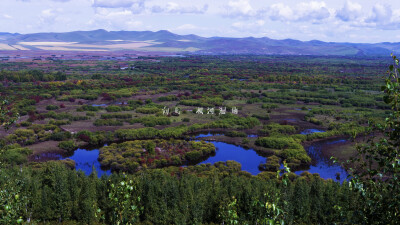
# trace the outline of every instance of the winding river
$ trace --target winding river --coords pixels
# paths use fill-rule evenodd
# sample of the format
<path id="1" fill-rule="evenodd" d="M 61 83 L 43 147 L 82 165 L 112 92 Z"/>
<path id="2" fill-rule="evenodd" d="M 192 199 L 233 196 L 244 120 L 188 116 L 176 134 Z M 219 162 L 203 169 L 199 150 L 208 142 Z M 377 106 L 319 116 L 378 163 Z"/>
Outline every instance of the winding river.
<path id="1" fill-rule="evenodd" d="M 312 173 L 319 173 L 322 178 L 336 180 L 341 182 L 345 180 L 348 174 L 340 165 L 334 163 L 322 154 L 322 149 L 326 147 L 333 147 L 348 141 L 342 138 L 336 138 L 338 139 L 333 139 L 316 142 L 306 148 L 307 152 L 312 159 L 312 165 L 305 170 L 295 171 L 295 173 L 299 175 L 305 171 Z M 207 158 L 198 164 L 212 163 L 210 164 L 220 161 L 233 160 L 239 162 L 242 166 L 242 170 L 246 171 L 254 175 L 256 175 L 261 172 L 258 168 L 258 165 L 265 162 L 267 158 L 259 155 L 252 149 L 246 149 L 240 146 L 216 141 L 209 141 L 216 146 L 216 154 Z M 95 168 L 99 177 L 103 175 L 110 175 L 111 171 L 101 167 L 99 161 L 98 162 L 99 149 L 95 149 L 91 150 L 87 149 L 77 149 L 72 156 L 64 157 L 57 154 L 52 155 L 53 159 L 71 159 L 75 161 L 77 170 L 82 170 L 87 176 L 91 173 L 93 168 Z M 206 137 L 222 135 L 224 134 L 209 134 L 200 134 L 195 137 L 195 140 L 201 137 Z M 307 134 L 318 132 L 325 132 L 321 130 L 309 129 L 300 133 Z M 252 135 L 251 137 L 256 137 L 256 135 Z"/>

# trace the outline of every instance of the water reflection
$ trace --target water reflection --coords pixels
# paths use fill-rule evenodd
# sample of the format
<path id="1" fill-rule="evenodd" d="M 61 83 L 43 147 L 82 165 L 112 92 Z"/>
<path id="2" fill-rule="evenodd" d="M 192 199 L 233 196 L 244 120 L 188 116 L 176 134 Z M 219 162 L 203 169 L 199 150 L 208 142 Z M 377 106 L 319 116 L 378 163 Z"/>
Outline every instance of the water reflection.
<path id="1" fill-rule="evenodd" d="M 202 164 L 209 163 L 213 164 L 220 161 L 224 161 L 233 160 L 240 163 L 242 166 L 242 170 L 246 171 L 252 174 L 252 175 L 256 175 L 261 172 L 258 168 L 259 163 L 265 163 L 266 158 L 259 155 L 252 149 L 247 150 L 240 146 L 232 145 L 234 144 L 228 144 L 223 142 L 209 141 L 214 144 L 216 148 L 216 154 L 198 164 Z"/>
<path id="2" fill-rule="evenodd" d="M 82 149 L 77 149 L 72 156 L 64 158 L 62 159 L 66 159 L 68 158 L 74 160 L 76 164 L 76 170 L 82 170 L 86 175 L 90 175 L 92 173 L 92 169 L 95 168 L 98 175 L 100 177 L 104 174 L 109 175 L 111 174 L 111 170 L 106 170 L 101 168 L 100 162 L 98 160 L 99 153 L 99 149 L 90 150 Z"/>
<path id="3" fill-rule="evenodd" d="M 315 133 L 326 132 L 324 130 L 314 129 L 307 129 L 299 133 L 302 134 L 306 135 L 309 134 Z"/>
<path id="4" fill-rule="evenodd" d="M 216 141 L 208 141 L 216 146 L 216 154 L 209 157 L 198 164 L 213 163 L 223 161 L 233 160 L 239 162 L 242 166 L 242 170 L 246 171 L 254 175 L 256 175 L 261 172 L 258 168 L 259 164 L 266 162 L 266 157 L 260 156 L 252 149 L 244 149 L 243 147 Z M 341 182 L 345 180 L 348 174 L 340 165 L 334 163 L 322 154 L 322 149 L 328 147 L 347 142 L 348 141 L 342 138 L 334 139 L 316 142 L 305 149 L 312 159 L 312 165 L 307 169 L 294 172 L 299 175 L 305 171 L 312 173 L 318 173 L 323 178 L 336 180 L 337 176 Z M 89 149 L 77 149 L 72 156 L 64 157 L 55 153 L 45 153 L 35 157 L 34 161 L 54 160 L 71 159 L 76 162 L 76 170 L 82 170 L 87 175 L 91 174 L 93 168 L 95 168 L 99 177 L 103 175 L 103 174 L 110 175 L 112 171 L 102 168 L 98 160 L 99 153 L 99 149 L 87 150 Z M 195 138 L 219 136 L 224 134 L 212 133 L 198 134 Z M 317 129 L 308 129 L 315 131 Z M 317 131 L 322 132 L 324 131 L 317 130 Z"/>
<path id="5" fill-rule="evenodd" d="M 303 172 L 307 171 L 311 173 L 318 173 L 321 178 L 328 179 L 338 180 L 342 182 L 347 179 L 348 174 L 343 167 L 338 164 L 333 162 L 330 158 L 325 157 L 322 153 L 322 149 L 325 147 L 333 147 L 328 145 L 333 145 L 348 142 L 344 139 L 335 139 L 337 140 L 321 141 L 317 142 L 306 148 L 307 153 L 312 159 L 312 164 L 308 170 L 302 170 L 294 172 L 299 175 Z"/>

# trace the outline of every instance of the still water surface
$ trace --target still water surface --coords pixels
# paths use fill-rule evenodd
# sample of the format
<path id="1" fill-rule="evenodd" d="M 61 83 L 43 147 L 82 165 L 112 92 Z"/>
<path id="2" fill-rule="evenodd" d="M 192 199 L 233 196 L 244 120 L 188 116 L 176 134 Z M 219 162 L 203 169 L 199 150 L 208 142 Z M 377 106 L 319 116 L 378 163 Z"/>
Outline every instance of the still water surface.
<path id="1" fill-rule="evenodd" d="M 221 161 L 233 160 L 239 162 L 242 166 L 242 170 L 246 171 L 254 175 L 256 175 L 261 172 L 258 168 L 259 163 L 265 163 L 267 158 L 259 155 L 252 149 L 244 149 L 243 147 L 221 142 L 209 141 L 214 144 L 216 148 L 216 154 L 199 163 L 200 164 L 210 163 L 213 164 L 216 162 Z M 298 175 L 305 171 L 312 173 L 319 173 L 322 178 L 329 179 L 344 181 L 348 174 L 340 165 L 334 163 L 328 158 L 323 155 L 321 151 L 325 147 L 333 147 L 338 144 L 348 141 L 344 139 L 334 139 L 332 140 L 327 140 L 314 143 L 306 148 L 307 152 L 312 159 L 312 164 L 309 169 L 294 172 Z M 102 169 L 98 160 L 99 153 L 99 149 L 87 150 L 89 149 L 77 149 L 72 156 L 64 157 L 58 155 L 57 159 L 64 159 L 68 158 L 74 160 L 76 163 L 76 170 L 82 170 L 87 176 L 91 173 L 93 168 L 95 168 L 99 177 L 103 175 L 110 175 L 112 171 L 103 168 Z M 215 136 L 224 134 L 213 134 L 210 133 L 206 134 L 199 134 L 194 138 Z M 323 131 L 313 129 L 313 131 L 306 130 L 307 133 L 318 132 L 325 132 Z"/>

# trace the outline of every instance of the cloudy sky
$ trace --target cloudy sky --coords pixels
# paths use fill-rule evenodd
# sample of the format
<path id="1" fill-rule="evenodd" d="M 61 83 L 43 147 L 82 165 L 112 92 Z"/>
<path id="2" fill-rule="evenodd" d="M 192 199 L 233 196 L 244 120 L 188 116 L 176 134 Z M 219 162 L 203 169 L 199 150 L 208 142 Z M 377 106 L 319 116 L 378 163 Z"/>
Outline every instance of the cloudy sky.
<path id="1" fill-rule="evenodd" d="M 39 32 L 60 32 L 80 30 L 106 29 L 110 31 L 121 30 L 167 30 L 180 34 L 195 34 L 206 37 L 217 36 L 242 37 L 252 36 L 257 37 L 267 37 L 278 39 L 319 40 L 341 42 L 400 42 L 400 7 L 399 0 L 325 0 L 321 1 L 285 0 L 144 0 L 0 0 L 0 32 L 34 33 Z"/>

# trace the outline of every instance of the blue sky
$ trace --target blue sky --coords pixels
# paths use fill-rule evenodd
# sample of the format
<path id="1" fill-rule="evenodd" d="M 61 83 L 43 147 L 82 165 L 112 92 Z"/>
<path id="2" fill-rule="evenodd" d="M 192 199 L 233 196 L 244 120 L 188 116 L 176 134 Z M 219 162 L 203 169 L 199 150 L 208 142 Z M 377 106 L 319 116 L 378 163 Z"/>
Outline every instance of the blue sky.
<path id="1" fill-rule="evenodd" d="M 321 1 L 283 0 L 279 1 L 273 0 L 157 0 L 0 0 L 0 32 L 34 33 L 39 32 L 64 32 L 68 31 L 101 29 L 112 30 L 167 30 L 180 34 L 195 34 L 206 37 L 217 36 L 242 37 L 252 36 L 257 37 L 267 37 L 278 39 L 316 40 L 342 42 L 400 42 L 400 5 L 398 0 L 327 0 Z"/>

